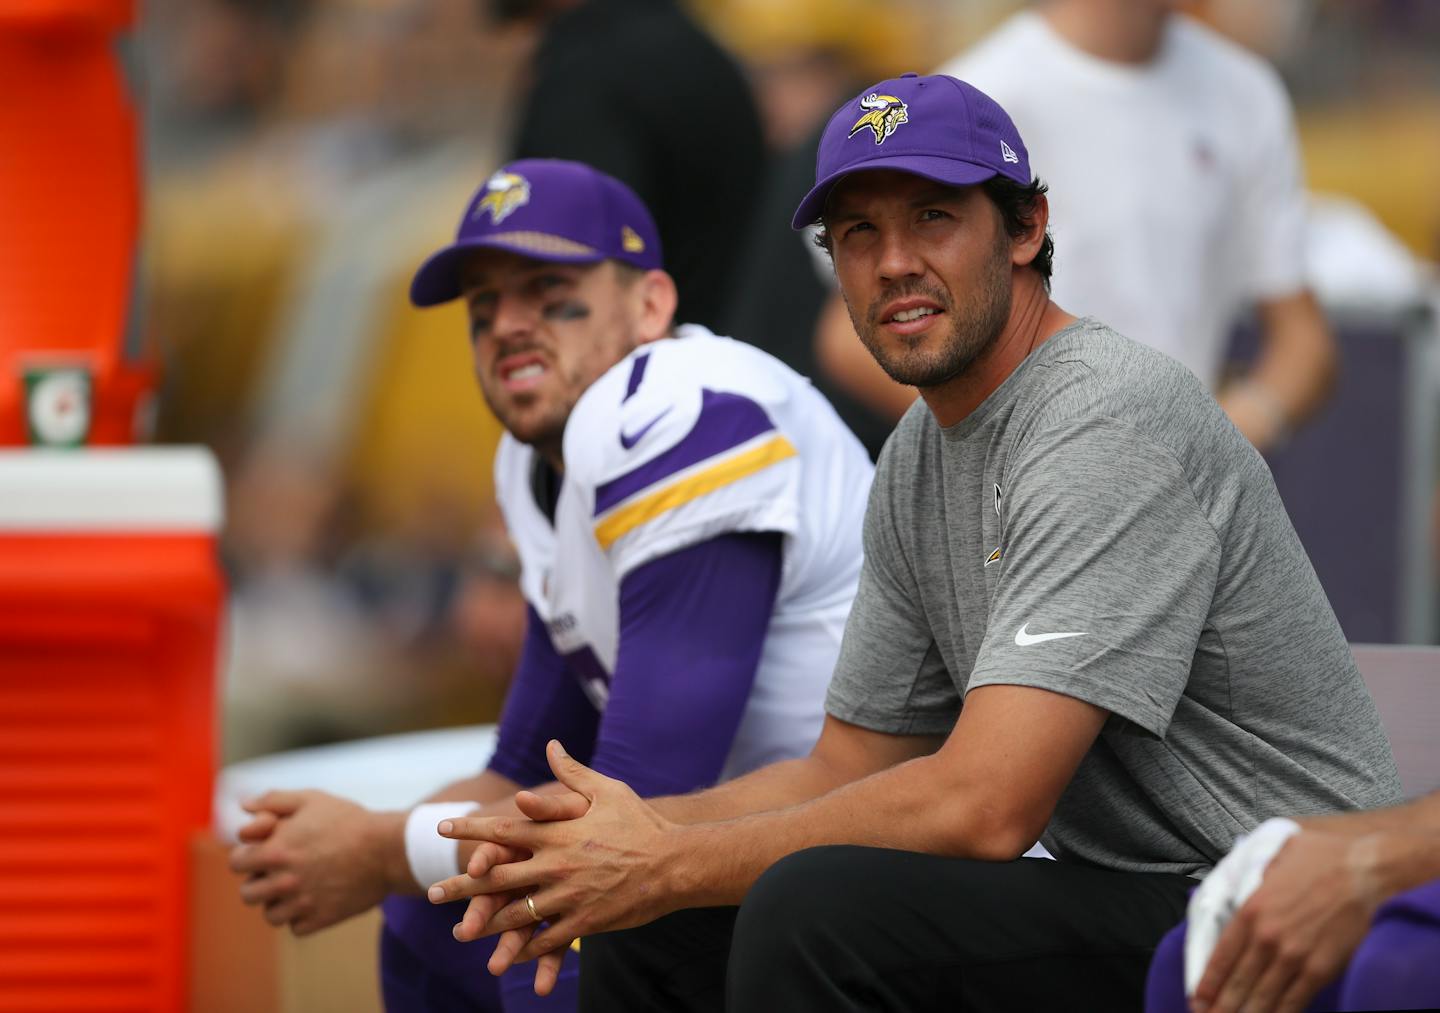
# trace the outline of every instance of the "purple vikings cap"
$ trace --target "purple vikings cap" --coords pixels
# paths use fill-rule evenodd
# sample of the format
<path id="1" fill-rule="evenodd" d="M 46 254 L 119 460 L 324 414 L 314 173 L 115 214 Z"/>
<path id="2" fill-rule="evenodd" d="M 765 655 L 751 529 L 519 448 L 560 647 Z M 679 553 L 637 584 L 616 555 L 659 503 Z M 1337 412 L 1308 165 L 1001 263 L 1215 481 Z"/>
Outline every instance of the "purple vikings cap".
<path id="1" fill-rule="evenodd" d="M 971 185 L 1000 174 L 1024 186 L 1032 182 L 1026 149 L 1009 115 L 991 98 L 967 83 L 945 75 L 920 76 L 910 72 L 862 91 L 832 116 L 821 138 L 817 156 L 816 183 L 799 205 L 791 223 L 795 230 L 805 229 L 820 218 L 831 189 L 842 177 L 858 171 L 886 169 L 910 173 L 948 185 Z"/>
<path id="2" fill-rule="evenodd" d="M 468 253 L 481 248 L 498 249 L 541 260 L 563 263 L 593 263 L 612 258 L 645 270 L 662 268 L 661 246 L 655 222 L 637 195 L 625 184 L 580 162 L 531 158 L 512 162 L 491 175 L 472 197 L 459 223 L 455 241 L 429 257 L 416 273 L 409 292 L 412 303 L 418 307 L 434 306 L 460 297 L 459 268 Z"/>

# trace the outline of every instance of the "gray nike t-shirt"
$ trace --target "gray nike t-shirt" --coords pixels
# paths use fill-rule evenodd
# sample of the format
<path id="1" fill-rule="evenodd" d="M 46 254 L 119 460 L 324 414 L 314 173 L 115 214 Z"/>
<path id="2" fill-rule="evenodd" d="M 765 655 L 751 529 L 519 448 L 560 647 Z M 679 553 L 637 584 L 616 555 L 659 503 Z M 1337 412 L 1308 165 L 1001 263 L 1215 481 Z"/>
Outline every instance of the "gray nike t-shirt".
<path id="1" fill-rule="evenodd" d="M 865 521 L 865 563 L 826 706 L 831 715 L 866 728 L 898 734 L 947 734 L 969 689 L 989 684 L 1031 685 L 1085 700 L 1112 713 L 1054 811 L 1042 841 L 1053 855 L 1123 870 L 1201 873 L 1263 818 L 1393 804 L 1401 795 L 1393 756 L 1345 639 L 1261 458 L 1187 369 L 1091 320 L 1080 320 L 1038 347 L 981 406 L 958 424 L 942 429 L 921 401 L 906 414 L 881 455 Z"/>

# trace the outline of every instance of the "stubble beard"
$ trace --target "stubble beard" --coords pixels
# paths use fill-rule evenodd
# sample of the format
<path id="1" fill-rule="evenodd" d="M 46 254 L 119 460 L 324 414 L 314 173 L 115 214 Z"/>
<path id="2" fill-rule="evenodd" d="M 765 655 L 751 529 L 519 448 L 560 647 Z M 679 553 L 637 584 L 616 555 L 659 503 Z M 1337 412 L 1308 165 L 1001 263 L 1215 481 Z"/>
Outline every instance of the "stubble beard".
<path id="1" fill-rule="evenodd" d="M 891 379 L 903 385 L 921 388 L 938 386 L 962 374 L 996 342 L 1007 322 L 1011 308 L 1010 251 L 1008 237 L 1001 231 L 973 300 L 959 314 L 947 294 L 918 283 L 893 287 L 872 303 L 863 320 L 858 319 L 853 306 L 849 307 L 853 323 L 863 344 Z M 920 296 L 936 301 L 952 322 L 950 329 L 938 349 L 927 353 L 919 343 L 898 349 L 886 343 L 898 340 L 882 333 L 880 312 L 897 298 Z"/>
<path id="2" fill-rule="evenodd" d="M 482 380 L 479 384 L 484 402 L 501 425 L 515 440 L 532 447 L 544 455 L 559 454 L 568 417 L 579 395 L 569 396 L 574 378 L 563 376 L 563 392 L 549 391 L 528 392 L 517 396 L 505 393 L 501 380 L 492 374 L 487 380 Z M 550 369 L 559 368 L 552 358 Z"/>
<path id="3" fill-rule="evenodd" d="M 560 456 L 564 434 L 570 413 L 574 406 L 574 401 L 567 405 L 551 406 L 541 414 L 530 416 L 521 409 L 513 406 L 504 413 L 494 412 L 502 425 L 516 440 L 531 447 L 547 458 Z"/>
<path id="4" fill-rule="evenodd" d="M 523 394 L 517 398 L 506 394 L 499 379 L 491 373 L 491 381 L 480 380 L 482 397 L 503 428 L 518 441 L 531 447 L 542 456 L 557 460 L 562 456 L 563 441 L 569 418 L 582 395 L 610 366 L 619 361 L 635 346 L 622 336 L 633 333 L 636 325 L 617 308 L 615 320 L 603 337 L 598 336 L 586 359 L 565 361 L 552 353 L 550 366 L 558 375 L 561 390 Z M 528 346 L 505 349 L 506 354 L 529 350 Z"/>

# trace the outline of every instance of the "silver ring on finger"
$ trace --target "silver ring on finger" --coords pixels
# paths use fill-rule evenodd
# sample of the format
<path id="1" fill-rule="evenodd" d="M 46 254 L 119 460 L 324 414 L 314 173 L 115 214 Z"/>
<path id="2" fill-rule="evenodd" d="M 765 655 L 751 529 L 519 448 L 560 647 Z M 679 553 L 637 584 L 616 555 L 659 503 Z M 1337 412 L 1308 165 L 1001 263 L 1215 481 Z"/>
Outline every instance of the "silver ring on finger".
<path id="1" fill-rule="evenodd" d="M 533 895 L 526 895 L 525 899 L 525 903 L 534 921 L 538 923 L 543 920 L 536 908 L 533 899 Z"/>

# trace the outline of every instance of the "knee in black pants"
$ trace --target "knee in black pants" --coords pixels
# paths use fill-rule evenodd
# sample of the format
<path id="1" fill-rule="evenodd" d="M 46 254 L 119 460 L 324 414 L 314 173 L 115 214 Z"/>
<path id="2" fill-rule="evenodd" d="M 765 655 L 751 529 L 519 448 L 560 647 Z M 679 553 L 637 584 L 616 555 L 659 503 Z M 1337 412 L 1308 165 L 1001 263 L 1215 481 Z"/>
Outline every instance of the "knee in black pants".
<path id="1" fill-rule="evenodd" d="M 1033 860 L 998 863 L 861 847 L 840 846 L 810 849 L 778 862 L 754 885 L 737 916 L 728 972 L 728 1008 L 736 1013 L 769 1010 L 998 1010 L 1059 1008 L 1108 1011 L 1138 1007 L 1146 968 L 1158 938 L 1181 916 L 1191 881 L 1180 875 L 1113 872 L 1088 866 Z"/>
<path id="2" fill-rule="evenodd" d="M 782 993 L 793 998 L 803 993 L 815 1009 L 843 1009 L 858 1000 L 865 1003 L 866 984 L 846 972 L 854 965 L 855 928 L 861 905 L 856 900 L 861 895 L 847 883 L 856 858 L 869 849 L 846 846 L 824 846 L 786 856 L 764 873 L 747 894 L 736 920 L 727 978 L 728 1008 L 735 1011 L 775 1009 Z"/>
<path id="3" fill-rule="evenodd" d="M 579 991 L 581 1013 L 718 1013 L 723 1009 L 725 968 L 735 908 L 704 908 L 678 911 L 649 924 L 632 929 L 586 937 L 583 941 Z"/>

